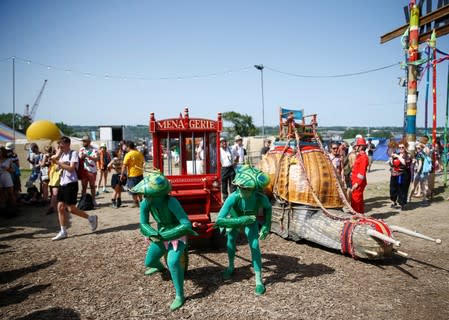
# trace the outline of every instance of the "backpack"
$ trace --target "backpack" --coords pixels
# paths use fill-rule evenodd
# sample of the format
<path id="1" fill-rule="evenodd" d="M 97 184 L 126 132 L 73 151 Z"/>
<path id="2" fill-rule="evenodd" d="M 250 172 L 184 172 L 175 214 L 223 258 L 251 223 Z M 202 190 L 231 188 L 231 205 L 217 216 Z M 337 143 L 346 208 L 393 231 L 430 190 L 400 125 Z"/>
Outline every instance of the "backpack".
<path id="1" fill-rule="evenodd" d="M 82 195 L 79 202 L 77 206 L 78 209 L 85 211 L 93 210 L 94 208 L 93 198 L 92 198 L 91 194 L 87 193 L 83 195 Z"/>
<path id="2" fill-rule="evenodd" d="M 78 165 L 76 169 L 76 171 L 75 169 L 78 179 L 78 180 L 82 180 L 85 175 L 86 171 L 86 169 L 84 167 L 83 163 L 79 162 L 78 161 Z M 69 161 L 71 160 L 72 154 L 72 153 L 77 151 L 72 150 L 71 149 L 69 157 Z M 80 159 L 79 160 L 80 162 Z"/>
<path id="3" fill-rule="evenodd" d="M 432 162 L 430 156 L 429 156 L 426 154 L 424 154 L 423 157 L 423 162 L 421 174 L 423 177 L 423 175 L 427 175 L 431 172 L 432 168 Z"/>

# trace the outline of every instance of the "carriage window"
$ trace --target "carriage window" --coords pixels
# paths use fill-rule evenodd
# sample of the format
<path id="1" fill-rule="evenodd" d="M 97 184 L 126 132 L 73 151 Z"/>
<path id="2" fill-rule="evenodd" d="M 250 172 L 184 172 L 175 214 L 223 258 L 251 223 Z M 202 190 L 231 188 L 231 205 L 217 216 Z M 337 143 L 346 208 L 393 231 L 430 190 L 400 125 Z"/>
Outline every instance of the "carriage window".
<path id="1" fill-rule="evenodd" d="M 205 159 L 207 152 L 204 142 L 205 138 L 205 134 L 192 133 L 188 134 L 184 137 L 185 152 L 186 166 L 186 170 L 187 174 L 206 174 L 206 159 Z"/>
<path id="2" fill-rule="evenodd" d="M 179 137 L 171 137 L 169 134 L 168 137 L 161 139 L 161 145 L 163 157 L 163 171 L 164 175 L 179 175 L 181 170 L 180 165 L 181 167 L 180 156 L 180 141 Z"/>

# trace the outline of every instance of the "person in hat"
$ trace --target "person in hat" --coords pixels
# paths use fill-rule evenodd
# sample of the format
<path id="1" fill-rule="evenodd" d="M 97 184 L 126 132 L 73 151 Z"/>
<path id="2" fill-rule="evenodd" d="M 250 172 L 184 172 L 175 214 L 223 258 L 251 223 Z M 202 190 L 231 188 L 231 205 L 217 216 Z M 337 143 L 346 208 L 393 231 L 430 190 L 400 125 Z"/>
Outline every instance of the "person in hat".
<path id="1" fill-rule="evenodd" d="M 131 192 L 138 194 L 143 195 L 143 199 L 140 204 L 140 228 L 141 232 L 151 243 L 148 248 L 144 264 L 147 268 L 144 275 L 151 275 L 165 269 L 160 260 L 165 253 L 167 256 L 167 264 L 176 292 L 176 296 L 170 306 L 170 310 L 175 310 L 181 307 L 185 303 L 184 288 L 184 269 L 181 265 L 181 257 L 186 254 L 187 237 L 190 235 L 199 235 L 192 228 L 192 224 L 184 210 L 177 199 L 169 195 L 171 189 L 171 185 L 167 178 L 158 171 L 153 171 L 134 187 Z M 150 213 L 157 224 L 156 229 L 150 225 Z"/>
<path id="2" fill-rule="evenodd" d="M 231 183 L 235 177 L 235 167 L 238 160 L 235 155 L 229 147 L 226 138 L 222 137 L 220 139 L 220 151 L 221 173 L 221 190 L 224 202 L 230 193 L 234 192 L 235 186 Z"/>
<path id="3" fill-rule="evenodd" d="M 98 154 L 98 150 L 91 145 L 91 139 L 87 135 L 82 137 L 83 147 L 80 148 L 79 153 L 79 164 L 83 166 L 85 170 L 80 178 L 81 180 L 82 189 L 81 193 L 82 195 L 86 194 L 87 190 L 87 185 L 89 184 L 90 189 L 94 204 L 96 207 L 95 195 L 96 197 L 96 186 L 97 166 L 97 162 L 99 158 Z"/>
<path id="4" fill-rule="evenodd" d="M 236 135 L 234 140 L 235 142 L 232 148 L 231 149 L 235 156 L 237 160 L 237 164 L 236 169 L 238 170 L 245 162 L 246 150 L 243 145 L 243 140 L 241 136 L 240 135 Z"/>
<path id="5" fill-rule="evenodd" d="M 271 229 L 272 206 L 267 196 L 263 193 L 263 189 L 269 184 L 269 176 L 257 169 L 249 165 L 244 165 L 237 174 L 233 182 L 237 186 L 237 190 L 232 193 L 225 201 L 217 217 L 216 226 L 222 228 L 226 228 L 228 257 L 229 263 L 222 276 L 225 280 L 230 279 L 234 271 L 234 262 L 236 251 L 236 241 L 241 227 L 244 227 L 244 231 L 250 247 L 256 283 L 255 291 L 256 295 L 261 295 L 265 293 L 265 287 L 262 281 L 262 268 L 261 255 L 259 245 L 259 239 L 264 240 L 268 235 Z M 264 222 L 259 232 L 259 225 L 256 218 L 261 208 L 264 215 Z"/>
<path id="6" fill-rule="evenodd" d="M 355 160 L 352 168 L 351 179 L 352 186 L 351 189 L 351 205 L 354 210 L 359 213 L 364 213 L 364 206 L 363 193 L 367 183 L 366 175 L 369 164 L 369 160 L 367 155 L 365 151 L 367 146 L 367 144 L 364 138 L 358 138 L 355 143 L 354 147 L 356 154 Z"/>
<path id="7" fill-rule="evenodd" d="M 107 193 L 106 185 L 108 176 L 108 164 L 109 164 L 111 160 L 111 156 L 108 150 L 107 151 L 107 146 L 105 142 L 100 145 L 100 149 L 98 159 L 98 166 L 97 168 L 100 174 L 100 176 L 98 184 L 98 190 L 103 182 L 102 192 Z"/>

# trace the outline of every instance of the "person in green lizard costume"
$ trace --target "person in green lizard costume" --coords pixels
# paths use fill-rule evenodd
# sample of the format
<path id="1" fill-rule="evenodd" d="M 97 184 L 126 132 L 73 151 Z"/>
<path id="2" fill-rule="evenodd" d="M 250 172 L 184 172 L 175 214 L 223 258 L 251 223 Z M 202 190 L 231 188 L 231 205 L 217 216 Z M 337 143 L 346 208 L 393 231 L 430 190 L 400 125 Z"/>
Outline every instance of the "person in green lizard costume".
<path id="1" fill-rule="evenodd" d="M 232 183 L 238 187 L 225 201 L 217 217 L 216 226 L 222 228 L 226 228 L 229 265 L 223 273 L 223 277 L 225 280 L 230 278 L 234 271 L 234 262 L 236 251 L 236 239 L 241 227 L 244 227 L 244 231 L 250 247 L 253 267 L 255 272 L 256 284 L 255 292 L 257 296 L 265 293 L 265 287 L 262 282 L 261 267 L 262 265 L 259 244 L 259 239 L 264 240 L 269 233 L 271 228 L 272 206 L 267 196 L 262 192 L 269 182 L 269 177 L 261 171 L 249 165 L 244 165 L 237 173 L 236 177 Z M 256 217 L 261 207 L 263 210 L 265 220 L 259 232 L 258 225 Z"/>
<path id="2" fill-rule="evenodd" d="M 151 240 L 144 263 L 147 269 L 144 274 L 149 275 L 165 270 L 160 260 L 163 255 L 167 252 L 167 264 L 176 292 L 176 296 L 170 306 L 170 310 L 175 310 L 181 307 L 185 303 L 184 288 L 184 269 L 181 267 L 180 260 L 186 249 L 186 243 L 188 235 L 199 235 L 192 228 L 191 223 L 182 207 L 177 199 L 168 195 L 171 190 L 170 182 L 160 172 L 154 171 L 147 176 L 131 190 L 135 193 L 143 194 L 144 198 L 140 204 L 140 229 L 142 234 Z M 150 224 L 150 212 L 157 224 L 157 229 L 153 228 Z"/>

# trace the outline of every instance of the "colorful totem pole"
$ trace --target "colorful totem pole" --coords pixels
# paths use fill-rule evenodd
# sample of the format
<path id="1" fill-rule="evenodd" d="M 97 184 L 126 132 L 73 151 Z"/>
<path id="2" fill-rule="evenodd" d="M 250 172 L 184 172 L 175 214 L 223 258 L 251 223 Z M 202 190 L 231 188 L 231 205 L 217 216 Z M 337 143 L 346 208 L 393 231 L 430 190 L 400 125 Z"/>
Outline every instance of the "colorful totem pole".
<path id="1" fill-rule="evenodd" d="M 415 0 L 410 0 L 410 24 L 409 47 L 408 85 L 407 108 L 407 120 L 406 133 L 409 149 L 410 152 L 414 153 L 416 138 L 416 124 L 417 102 L 417 66 L 413 63 L 419 59 L 419 7 L 416 5 Z"/>

